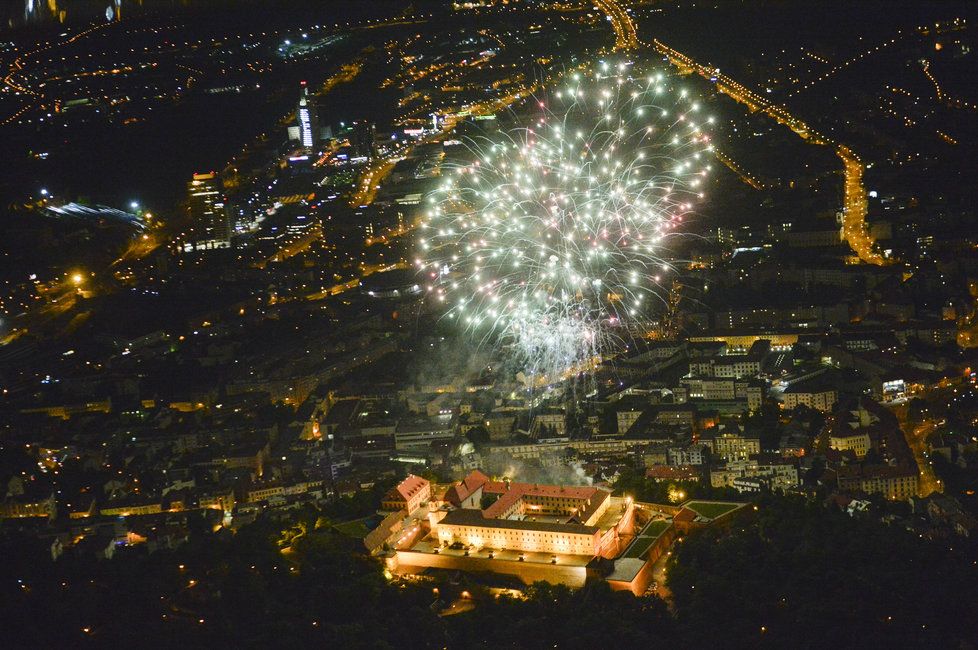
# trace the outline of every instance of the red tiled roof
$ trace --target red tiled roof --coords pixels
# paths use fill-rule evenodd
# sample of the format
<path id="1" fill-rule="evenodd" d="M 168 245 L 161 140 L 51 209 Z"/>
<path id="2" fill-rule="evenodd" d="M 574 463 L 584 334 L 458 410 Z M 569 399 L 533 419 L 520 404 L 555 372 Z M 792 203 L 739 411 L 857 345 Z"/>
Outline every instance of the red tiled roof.
<path id="1" fill-rule="evenodd" d="M 384 498 L 385 501 L 401 501 L 408 502 L 428 485 L 428 481 L 424 478 L 413 475 L 409 475 L 405 479 L 387 493 Z"/>
<path id="2" fill-rule="evenodd" d="M 502 495 L 484 511 L 484 517 L 493 518 L 500 516 L 517 501 L 525 497 L 562 497 L 588 501 L 599 492 L 598 488 L 590 487 L 574 487 L 523 483 L 489 482 L 483 488 L 485 493 Z"/>
<path id="3" fill-rule="evenodd" d="M 479 487 L 482 486 L 490 480 L 488 476 L 478 470 L 473 470 L 470 474 L 463 479 L 460 483 L 468 490 L 469 494 Z"/>
<path id="4" fill-rule="evenodd" d="M 508 488 L 506 482 L 500 481 L 490 481 L 484 485 L 484 492 L 500 494 L 516 490 L 527 496 L 545 496 L 585 499 L 592 498 L 598 489 L 590 486 L 566 486 L 510 482 Z"/>
<path id="5" fill-rule="evenodd" d="M 446 492 L 446 500 L 457 506 L 481 486 L 484 494 L 501 495 L 482 514 L 487 518 L 496 518 L 512 506 L 515 502 L 524 497 L 561 497 L 589 501 L 600 492 L 599 488 L 584 486 L 565 486 L 499 481 L 492 481 L 482 472 L 475 470 Z"/>
<path id="6" fill-rule="evenodd" d="M 478 470 L 474 470 L 459 482 L 453 485 L 446 491 L 445 500 L 457 507 L 475 491 L 489 482 L 489 477 Z"/>

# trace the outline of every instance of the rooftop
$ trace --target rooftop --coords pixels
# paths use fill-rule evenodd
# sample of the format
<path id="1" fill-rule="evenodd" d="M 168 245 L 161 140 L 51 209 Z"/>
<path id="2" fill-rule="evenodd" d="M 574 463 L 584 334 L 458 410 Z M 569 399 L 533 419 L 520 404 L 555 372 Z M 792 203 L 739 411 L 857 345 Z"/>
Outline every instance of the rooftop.
<path id="1" fill-rule="evenodd" d="M 502 495 L 484 511 L 484 515 L 489 518 L 498 517 L 507 510 L 517 501 L 527 497 L 560 498 L 575 499 L 584 502 L 577 515 L 582 521 L 586 520 L 607 496 L 608 492 L 592 487 L 579 487 L 535 484 L 498 481 L 489 481 L 483 487 L 484 493 Z"/>
<path id="2" fill-rule="evenodd" d="M 478 470 L 474 470 L 463 479 L 449 488 L 446 493 L 445 499 L 454 505 L 458 506 L 476 490 L 483 486 L 490 481 L 489 477 Z"/>
<path id="3" fill-rule="evenodd" d="M 402 481 L 385 495 L 384 500 L 389 501 L 409 501 L 430 483 L 425 479 L 414 475 L 410 475 Z"/>

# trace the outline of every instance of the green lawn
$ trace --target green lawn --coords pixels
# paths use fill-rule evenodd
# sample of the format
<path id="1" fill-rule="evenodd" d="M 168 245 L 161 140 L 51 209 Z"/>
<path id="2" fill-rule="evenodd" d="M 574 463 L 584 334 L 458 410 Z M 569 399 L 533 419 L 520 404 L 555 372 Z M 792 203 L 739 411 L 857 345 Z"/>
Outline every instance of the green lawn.
<path id="1" fill-rule="evenodd" d="M 655 538 L 649 537 L 638 537 L 633 542 L 622 557 L 629 558 L 639 558 L 655 543 Z"/>
<path id="2" fill-rule="evenodd" d="M 373 517 L 366 517 L 368 518 L 359 519 L 340 523 L 333 526 L 336 531 L 342 534 L 350 537 L 362 539 L 370 532 L 370 528 L 365 523 Z"/>
<path id="3" fill-rule="evenodd" d="M 654 521 L 651 521 L 643 530 L 640 535 L 646 537 L 657 538 L 670 527 L 671 522 L 658 520 Z"/>
<path id="4" fill-rule="evenodd" d="M 685 504 L 687 508 L 702 516 L 712 519 L 719 517 L 735 509 L 741 505 L 736 503 L 722 503 L 714 502 L 695 501 Z"/>
<path id="5" fill-rule="evenodd" d="M 670 526 L 671 522 L 658 520 L 649 522 L 642 530 L 623 555 L 622 557 L 629 558 L 640 558 Z"/>

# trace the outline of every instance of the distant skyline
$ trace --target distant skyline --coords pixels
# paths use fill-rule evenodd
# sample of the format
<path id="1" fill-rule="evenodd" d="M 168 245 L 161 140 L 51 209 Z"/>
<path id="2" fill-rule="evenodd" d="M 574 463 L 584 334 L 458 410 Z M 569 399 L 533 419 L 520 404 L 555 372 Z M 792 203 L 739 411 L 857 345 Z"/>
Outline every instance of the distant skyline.
<path id="1" fill-rule="evenodd" d="M 144 16 L 148 14 L 189 13 L 216 8 L 241 9 L 248 5 L 263 5 L 266 12 L 270 6 L 274 11 L 287 12 L 297 9 L 310 8 L 309 0 L 301 0 L 286 3 L 282 0 L 204 0 L 9 0 L 0 4 L 0 33 L 27 27 L 48 27 L 60 24 L 71 26 L 81 25 L 102 20 L 109 21 L 124 20 L 137 16 Z M 332 11 L 340 11 L 345 7 L 335 7 Z"/>
<path id="2" fill-rule="evenodd" d="M 141 0 L 16 0 L 4 4 L 2 28 L 15 28 L 27 25 L 46 25 L 54 23 L 75 24 L 88 22 L 101 18 L 114 20 L 127 15 L 129 11 L 144 13 L 148 10 L 166 10 L 188 4 L 177 0 L 152 0 L 148 3 Z"/>

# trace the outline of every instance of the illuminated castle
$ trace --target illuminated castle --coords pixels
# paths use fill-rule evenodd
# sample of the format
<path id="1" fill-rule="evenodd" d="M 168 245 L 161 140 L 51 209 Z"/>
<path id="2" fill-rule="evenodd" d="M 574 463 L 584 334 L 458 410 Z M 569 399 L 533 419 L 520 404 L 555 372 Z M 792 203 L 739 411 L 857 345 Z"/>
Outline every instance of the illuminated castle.
<path id="1" fill-rule="evenodd" d="M 523 551 L 598 556 L 604 544 L 602 528 L 597 525 L 611 504 L 610 492 L 600 488 L 547 485 L 490 480 L 485 474 L 475 470 L 463 480 L 447 489 L 444 500 L 455 509 L 435 511 L 430 514 L 431 529 L 443 546 L 459 543 L 476 548 L 487 547 Z"/>
<path id="2" fill-rule="evenodd" d="M 422 575 L 434 571 L 458 571 L 509 576 L 529 585 L 538 580 L 578 587 L 595 580 L 606 581 L 613 590 L 627 590 L 638 596 L 645 593 L 654 580 L 653 566 L 681 532 L 707 523 L 712 519 L 684 506 L 637 504 L 628 496 L 612 496 L 607 489 L 590 486 L 567 486 L 492 480 L 480 471 L 473 471 L 462 480 L 447 486 L 430 486 L 420 477 L 408 477 L 385 497 L 385 505 L 398 508 L 364 541 L 371 553 L 384 556 L 387 569 L 393 574 Z M 722 517 L 741 509 L 745 504 L 722 503 Z M 708 508 L 713 502 L 696 502 Z"/>

